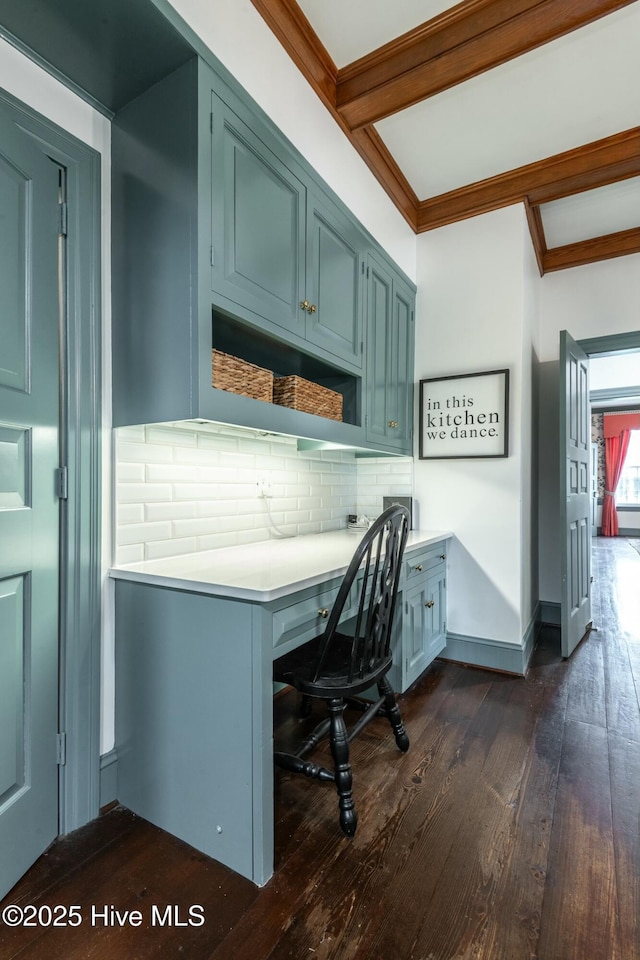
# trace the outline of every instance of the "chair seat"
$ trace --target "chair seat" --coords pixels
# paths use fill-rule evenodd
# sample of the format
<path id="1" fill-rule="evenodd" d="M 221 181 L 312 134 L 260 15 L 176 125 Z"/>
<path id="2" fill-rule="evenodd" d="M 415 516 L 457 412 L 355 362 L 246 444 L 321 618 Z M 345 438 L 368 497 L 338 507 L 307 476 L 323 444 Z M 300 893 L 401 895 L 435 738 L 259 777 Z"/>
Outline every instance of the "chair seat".
<path id="1" fill-rule="evenodd" d="M 391 666 L 393 658 L 389 655 L 381 662 L 377 661 L 375 667 L 352 680 L 348 677 L 348 668 L 353 636 L 348 633 L 336 632 L 319 680 L 314 680 L 315 665 L 317 661 L 317 651 L 323 635 L 316 637 L 273 662 L 273 680 L 289 684 L 305 695 L 320 697 L 341 697 L 358 694 L 377 683 L 379 679 L 387 673 Z"/>

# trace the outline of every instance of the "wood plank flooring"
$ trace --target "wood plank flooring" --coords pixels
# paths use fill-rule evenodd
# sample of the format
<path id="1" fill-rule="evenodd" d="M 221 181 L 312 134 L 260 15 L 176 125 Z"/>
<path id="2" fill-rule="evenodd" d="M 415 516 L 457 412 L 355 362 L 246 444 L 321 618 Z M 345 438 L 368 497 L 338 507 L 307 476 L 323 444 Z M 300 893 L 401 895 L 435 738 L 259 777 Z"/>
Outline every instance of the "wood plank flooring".
<path id="1" fill-rule="evenodd" d="M 359 821 L 356 837 L 350 842 L 339 833 L 333 788 L 276 771 L 276 874 L 262 890 L 120 807 L 53 845 L 2 903 L 41 908 L 79 904 L 84 921 L 76 928 L 10 928 L 0 922 L 0 960 L 135 960 L 302 960 L 361 960 L 376 957 L 404 960 L 636 960 L 640 955 L 640 555 L 624 540 L 597 539 L 594 544 L 594 629 L 568 661 L 561 660 L 556 629 L 542 630 L 526 680 L 438 661 L 400 703 L 412 748 L 401 755 L 385 720 L 374 721 L 352 746 Z M 276 700 L 277 738 L 285 740 L 301 729 L 292 695 Z M 142 913 L 141 926 L 104 924 L 104 908 Z M 204 924 L 190 927 L 188 909 L 195 904 L 203 906 Z M 175 904 L 174 925 L 160 925 L 166 906 Z"/>

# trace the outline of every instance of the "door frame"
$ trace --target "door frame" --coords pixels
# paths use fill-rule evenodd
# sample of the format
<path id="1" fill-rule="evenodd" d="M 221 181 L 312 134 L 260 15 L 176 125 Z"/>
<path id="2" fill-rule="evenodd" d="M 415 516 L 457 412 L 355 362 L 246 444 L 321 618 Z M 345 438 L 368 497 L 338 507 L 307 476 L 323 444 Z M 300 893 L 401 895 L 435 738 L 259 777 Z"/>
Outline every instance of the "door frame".
<path id="1" fill-rule="evenodd" d="M 66 168 L 68 199 L 66 329 L 62 332 L 66 350 L 66 448 L 68 452 L 68 488 L 63 548 L 60 563 L 59 717 L 59 731 L 66 734 L 66 758 L 60 767 L 59 834 L 66 834 L 98 815 L 100 798 L 100 673 L 101 649 L 102 404 L 101 229 L 101 155 L 5 91 L 0 88 L 0 101 L 13 113 L 19 126 L 55 161 Z"/>

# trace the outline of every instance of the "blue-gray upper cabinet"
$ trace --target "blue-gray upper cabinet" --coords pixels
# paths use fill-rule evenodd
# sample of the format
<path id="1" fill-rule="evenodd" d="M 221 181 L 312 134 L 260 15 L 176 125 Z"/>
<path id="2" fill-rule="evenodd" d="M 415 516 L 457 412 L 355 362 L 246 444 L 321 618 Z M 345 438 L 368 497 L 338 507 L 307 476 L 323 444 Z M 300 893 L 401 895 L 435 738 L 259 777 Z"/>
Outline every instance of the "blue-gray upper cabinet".
<path id="1" fill-rule="evenodd" d="M 232 108 L 213 91 L 211 95 L 211 235 L 211 288 L 218 305 L 231 310 L 239 306 L 266 329 L 281 337 L 283 330 L 296 335 L 298 347 L 315 353 L 314 347 L 352 367 L 362 368 L 362 271 L 366 239 L 356 226 L 314 188 L 269 129 L 254 116 L 241 117 L 242 105 L 234 102 Z"/>
<path id="2" fill-rule="evenodd" d="M 357 367 L 363 365 L 363 282 L 364 272 L 363 237 L 352 222 L 341 216 L 337 208 L 331 209 L 318 194 L 311 190 L 308 193 L 307 213 L 306 286 L 307 339 L 317 346 Z"/>
<path id="3" fill-rule="evenodd" d="M 366 431 L 367 440 L 381 447 L 408 454 L 412 453 L 414 331 L 415 294 L 403 280 L 389 269 L 375 254 L 370 253 L 367 267 L 367 341 L 368 401 Z"/>
<path id="4" fill-rule="evenodd" d="M 211 122 L 212 144 L 211 181 L 212 210 L 211 215 L 212 245 L 211 289 L 214 293 L 242 306 L 269 323 L 305 338 L 307 314 L 299 305 L 305 298 L 305 254 L 306 188 L 265 143 L 266 133 L 260 138 L 213 92 L 211 98 Z"/>

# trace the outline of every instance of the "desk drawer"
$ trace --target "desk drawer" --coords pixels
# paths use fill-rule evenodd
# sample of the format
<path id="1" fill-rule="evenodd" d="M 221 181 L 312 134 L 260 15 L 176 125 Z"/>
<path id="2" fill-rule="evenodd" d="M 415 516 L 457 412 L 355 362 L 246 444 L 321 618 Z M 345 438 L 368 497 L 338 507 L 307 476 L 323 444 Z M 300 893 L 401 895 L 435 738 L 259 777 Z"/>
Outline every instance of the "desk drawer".
<path id="1" fill-rule="evenodd" d="M 426 548 L 420 549 L 405 555 L 404 562 L 404 583 L 408 585 L 416 579 L 430 573 L 446 562 L 446 542 L 442 541 Z"/>
<path id="2" fill-rule="evenodd" d="M 322 633 L 338 593 L 339 589 L 339 584 L 329 589 L 320 589 L 317 594 L 274 612 L 273 617 L 273 646 L 278 649 L 276 656 L 280 656 L 289 650 L 310 640 Z"/>

